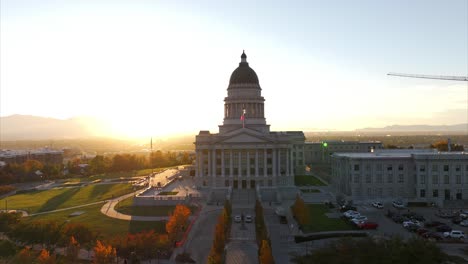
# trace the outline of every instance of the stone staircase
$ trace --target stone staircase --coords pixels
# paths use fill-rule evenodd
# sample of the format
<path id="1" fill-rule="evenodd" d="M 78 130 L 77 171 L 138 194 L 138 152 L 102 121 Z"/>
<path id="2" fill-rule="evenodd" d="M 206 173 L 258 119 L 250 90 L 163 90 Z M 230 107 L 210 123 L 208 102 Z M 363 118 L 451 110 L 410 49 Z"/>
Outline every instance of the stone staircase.
<path id="1" fill-rule="evenodd" d="M 255 204 L 256 198 L 256 191 L 253 189 L 233 189 L 232 192 L 231 196 L 231 200 L 232 204 L 241 205 L 239 204 L 246 205 L 251 205 Z"/>

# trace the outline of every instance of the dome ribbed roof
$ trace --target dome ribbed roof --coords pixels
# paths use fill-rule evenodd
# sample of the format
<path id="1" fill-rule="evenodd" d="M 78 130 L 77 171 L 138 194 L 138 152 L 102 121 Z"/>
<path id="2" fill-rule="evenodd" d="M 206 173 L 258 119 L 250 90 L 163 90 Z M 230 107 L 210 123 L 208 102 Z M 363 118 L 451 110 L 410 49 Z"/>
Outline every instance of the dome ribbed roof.
<path id="1" fill-rule="evenodd" d="M 259 84 L 259 81 L 257 75 L 253 69 L 249 67 L 249 65 L 246 60 L 247 57 L 244 51 L 241 56 L 241 62 L 239 63 L 239 67 L 235 69 L 231 75 L 229 84 Z"/>

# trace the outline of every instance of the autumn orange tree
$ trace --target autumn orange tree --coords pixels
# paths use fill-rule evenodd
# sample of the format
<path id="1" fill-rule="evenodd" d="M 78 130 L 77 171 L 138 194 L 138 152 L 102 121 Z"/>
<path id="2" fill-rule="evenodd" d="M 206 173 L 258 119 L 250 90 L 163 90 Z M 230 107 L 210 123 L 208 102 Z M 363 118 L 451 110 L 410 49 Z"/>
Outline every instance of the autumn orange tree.
<path id="1" fill-rule="evenodd" d="M 259 257 L 259 263 L 262 264 L 274 264 L 274 260 L 272 255 L 272 251 L 270 245 L 270 243 L 266 240 L 262 240 Z"/>
<path id="2" fill-rule="evenodd" d="M 98 264 L 103 264 L 114 263 L 116 256 L 116 249 L 114 248 L 110 245 L 106 245 L 100 241 L 98 239 L 94 248 L 94 252 L 95 256 L 94 255 L 93 263 Z"/>
<path id="3" fill-rule="evenodd" d="M 175 209 L 166 224 L 166 230 L 168 234 L 170 240 L 173 242 L 177 239 L 181 231 L 185 230 L 190 214 L 190 210 L 187 206 L 183 205 L 176 205 Z"/>
<path id="4" fill-rule="evenodd" d="M 297 194 L 295 202 L 292 207 L 293 214 L 296 219 L 300 225 L 305 225 L 309 224 L 310 218 L 310 214 L 308 206 L 307 206 L 302 198 L 298 195 Z"/>
<path id="5" fill-rule="evenodd" d="M 54 264 L 57 262 L 56 259 L 55 255 L 50 255 L 49 251 L 42 249 L 42 250 L 39 255 L 37 259 L 38 263 L 41 264 Z"/>
<path id="6" fill-rule="evenodd" d="M 208 257 L 208 263 L 213 264 L 221 264 L 222 262 L 224 250 L 226 244 L 227 236 L 227 228 L 230 222 L 230 218 L 228 219 L 229 223 L 226 223 L 227 215 L 228 214 L 226 209 L 222 209 L 224 210 L 218 218 L 215 230 L 214 238 L 212 246 L 210 253 Z"/>

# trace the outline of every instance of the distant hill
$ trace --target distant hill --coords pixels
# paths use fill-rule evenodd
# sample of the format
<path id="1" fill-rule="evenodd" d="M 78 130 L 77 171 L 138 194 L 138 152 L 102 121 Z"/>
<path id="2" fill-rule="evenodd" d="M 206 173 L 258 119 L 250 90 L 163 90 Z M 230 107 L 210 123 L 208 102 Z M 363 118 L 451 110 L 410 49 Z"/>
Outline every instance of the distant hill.
<path id="1" fill-rule="evenodd" d="M 27 115 L 10 115 L 12 116 L 0 117 L 0 141 L 19 140 L 33 140 L 56 139 L 85 138 L 96 136 L 98 136 L 96 132 L 99 125 L 97 120 L 90 118 L 73 118 L 64 120 Z"/>
<path id="2" fill-rule="evenodd" d="M 466 133 L 467 124 L 459 124 L 455 125 L 396 125 L 388 126 L 381 128 L 368 128 L 358 129 L 355 131 L 364 132 L 385 132 L 383 131 L 392 132 L 457 132 Z"/>

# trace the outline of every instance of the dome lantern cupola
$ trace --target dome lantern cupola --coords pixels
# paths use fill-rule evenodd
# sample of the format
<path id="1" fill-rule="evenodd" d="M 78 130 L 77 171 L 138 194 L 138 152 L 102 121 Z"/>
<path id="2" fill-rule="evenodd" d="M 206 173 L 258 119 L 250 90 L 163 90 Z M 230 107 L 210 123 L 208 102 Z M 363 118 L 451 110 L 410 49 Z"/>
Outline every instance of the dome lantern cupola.
<path id="1" fill-rule="evenodd" d="M 250 67 L 247 61 L 247 57 L 244 51 L 243 52 L 241 56 L 241 62 L 239 63 L 239 67 L 235 69 L 231 75 L 230 81 L 229 84 L 259 84 L 259 81 L 257 75 L 254 70 Z"/>

